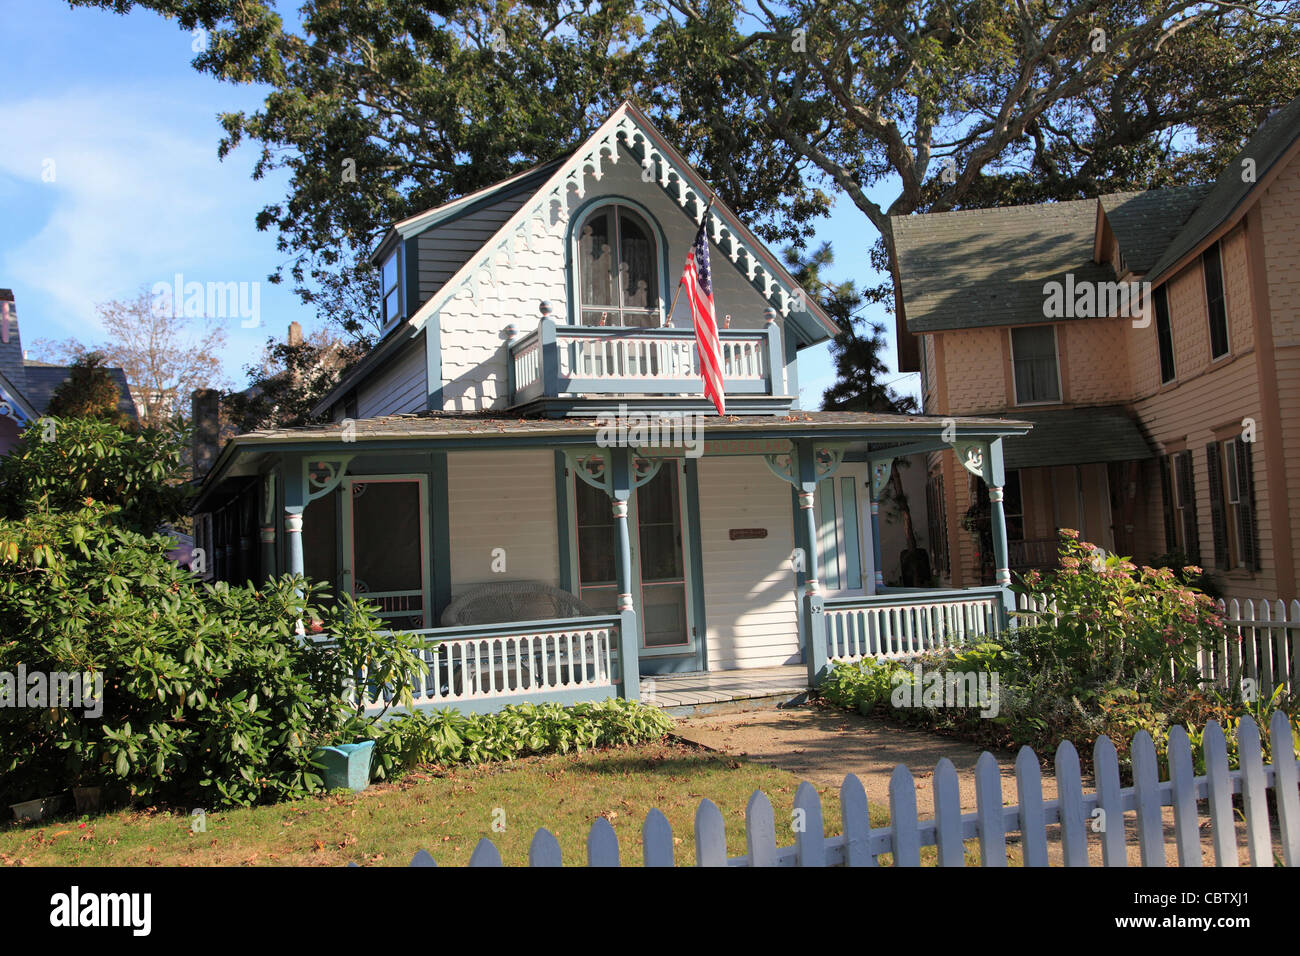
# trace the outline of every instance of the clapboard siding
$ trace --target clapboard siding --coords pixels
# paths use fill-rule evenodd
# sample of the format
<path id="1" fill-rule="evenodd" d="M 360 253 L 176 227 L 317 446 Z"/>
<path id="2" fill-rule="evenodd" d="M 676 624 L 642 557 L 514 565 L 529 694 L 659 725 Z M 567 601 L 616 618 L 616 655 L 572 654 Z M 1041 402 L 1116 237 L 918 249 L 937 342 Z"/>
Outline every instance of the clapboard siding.
<path id="1" fill-rule="evenodd" d="M 799 662 L 797 611 L 790 557 L 794 544 L 790 486 L 770 473 L 760 458 L 751 457 L 703 458 L 700 467 L 700 511 L 704 582 L 707 612 L 708 659 L 711 669 L 769 666 Z M 767 528 L 767 539 L 731 541 L 729 528 Z"/>
<path id="2" fill-rule="evenodd" d="M 427 406 L 427 367 L 423 336 L 420 336 L 377 373 L 367 378 L 357 391 L 357 418 L 366 418 L 424 410 Z"/>
<path id="3" fill-rule="evenodd" d="M 538 580 L 551 585 L 559 585 L 559 564 L 553 453 L 549 450 L 456 451 L 448 454 L 448 493 L 450 502 L 451 583 L 453 598 L 471 585 L 496 581 Z M 506 564 L 503 572 L 492 571 L 493 550 L 504 548 Z"/>
<path id="4" fill-rule="evenodd" d="M 463 411 L 504 407 L 507 401 L 505 327 L 512 324 L 522 335 L 537 327 L 540 302 L 551 301 L 557 321 L 569 322 L 566 243 L 572 216 L 588 203 L 602 197 L 628 197 L 647 209 L 667 238 L 665 260 L 667 275 L 660 293 L 669 302 L 698 227 L 656 183 L 643 183 L 636 163 L 621 146 L 619 160 L 615 166 L 606 166 L 599 181 L 589 180 L 583 196 L 570 189 L 565 203 L 552 203 L 547 214 L 534 217 L 530 224 L 528 248 L 515 254 L 513 263 L 504 252 L 496 255 L 491 274 L 482 268 L 468 286 L 445 304 L 434 318 L 441 330 L 444 408 Z M 712 251 L 715 306 L 721 323 L 730 314 L 732 328 L 763 328 L 766 300 L 716 247 Z M 677 304 L 673 325 L 690 328 L 689 304 L 683 299 Z"/>
<path id="5" fill-rule="evenodd" d="M 418 260 L 417 264 L 420 298 L 417 308 L 429 299 L 520 207 L 530 194 L 525 192 L 515 196 L 502 199 L 444 225 L 437 226 L 419 235 L 417 239 Z"/>
<path id="6" fill-rule="evenodd" d="M 1254 354 L 1231 359 L 1191 381 L 1136 404 L 1137 410 L 1158 450 L 1187 449 L 1193 453 L 1195 487 L 1202 565 L 1213 571 L 1214 557 L 1209 478 L 1205 445 L 1222 437 L 1240 434 L 1243 419 L 1261 420 L 1261 407 Z M 1266 463 L 1267 446 L 1261 440 L 1253 445 L 1254 484 L 1262 569 L 1250 576 L 1228 579 L 1229 591 L 1236 597 L 1275 597 L 1277 576 L 1273 553 L 1274 530 L 1272 526 Z M 1163 544 L 1163 519 L 1159 511 L 1149 516 L 1150 526 L 1158 531 Z M 1161 508 L 1159 494 L 1152 495 L 1152 505 Z M 1151 471 L 1153 483 L 1158 482 L 1158 472 Z"/>

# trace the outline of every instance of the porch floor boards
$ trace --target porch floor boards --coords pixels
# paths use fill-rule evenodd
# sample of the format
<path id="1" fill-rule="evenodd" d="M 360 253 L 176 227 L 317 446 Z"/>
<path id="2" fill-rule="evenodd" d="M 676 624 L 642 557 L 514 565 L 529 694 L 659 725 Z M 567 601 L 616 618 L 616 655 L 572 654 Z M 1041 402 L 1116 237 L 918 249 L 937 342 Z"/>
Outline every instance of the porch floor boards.
<path id="1" fill-rule="evenodd" d="M 671 714 L 682 715 L 744 706 L 736 703 L 749 701 L 753 706 L 779 706 L 784 702 L 806 694 L 808 688 L 806 667 L 802 665 L 781 666 L 738 670 L 668 674 L 648 676 L 641 679 L 641 694 L 643 702 L 663 709 Z"/>

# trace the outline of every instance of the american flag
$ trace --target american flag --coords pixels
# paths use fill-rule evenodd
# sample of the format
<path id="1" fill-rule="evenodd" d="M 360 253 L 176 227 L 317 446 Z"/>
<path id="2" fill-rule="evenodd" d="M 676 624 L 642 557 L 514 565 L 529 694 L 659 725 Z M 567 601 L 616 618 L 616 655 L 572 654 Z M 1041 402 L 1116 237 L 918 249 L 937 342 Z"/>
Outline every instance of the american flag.
<path id="1" fill-rule="evenodd" d="M 712 400 L 720 416 L 725 414 L 721 353 L 718 330 L 714 308 L 706 227 L 708 216 L 707 210 L 687 259 L 682 281 L 685 287 L 691 308 L 704 385 L 704 396 Z"/>

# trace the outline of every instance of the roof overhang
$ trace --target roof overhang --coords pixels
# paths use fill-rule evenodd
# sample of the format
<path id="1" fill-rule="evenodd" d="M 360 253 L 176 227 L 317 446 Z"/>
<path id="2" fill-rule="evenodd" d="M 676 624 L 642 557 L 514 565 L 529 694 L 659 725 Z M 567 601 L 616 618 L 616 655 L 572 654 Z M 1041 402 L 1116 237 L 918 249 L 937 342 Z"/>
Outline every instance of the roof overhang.
<path id="1" fill-rule="evenodd" d="M 507 419 L 427 413 L 357 421 L 346 430 L 337 424 L 251 433 L 233 438 L 223 448 L 195 498 L 192 511 L 199 512 L 218 495 L 218 489 L 229 480 L 256 475 L 266 467 L 269 458 L 339 454 L 387 453 L 524 448 L 557 448 L 596 445 L 610 427 L 610 419 Z M 706 440 L 812 439 L 821 442 L 871 443 L 882 445 L 868 453 L 875 459 L 895 450 L 898 456 L 948 448 L 958 441 L 985 441 L 1026 435 L 1034 426 L 1030 421 L 987 418 L 888 415 L 869 413 L 796 413 L 785 416 L 754 416 L 707 420 L 703 431 Z M 658 419 L 650 413 L 648 423 Z"/>

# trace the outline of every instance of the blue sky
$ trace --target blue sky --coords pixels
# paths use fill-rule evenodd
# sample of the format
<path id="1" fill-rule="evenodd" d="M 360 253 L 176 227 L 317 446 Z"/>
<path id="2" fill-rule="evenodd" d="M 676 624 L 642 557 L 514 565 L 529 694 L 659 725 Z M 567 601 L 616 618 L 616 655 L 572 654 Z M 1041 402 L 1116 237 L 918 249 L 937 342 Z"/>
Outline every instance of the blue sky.
<path id="1" fill-rule="evenodd" d="M 228 339 L 223 358 L 228 384 L 244 385 L 243 366 L 256 358 L 269 335 L 282 338 L 290 321 L 299 320 L 309 332 L 316 325 L 314 310 L 303 306 L 285 285 L 271 285 L 264 280 L 286 257 L 275 249 L 275 233 L 256 231 L 253 218 L 264 205 L 284 198 L 286 175 L 274 174 L 256 182 L 251 177 L 256 147 L 246 145 L 219 161 L 219 112 L 257 109 L 265 90 L 221 83 L 192 69 L 191 35 L 147 10 L 123 16 L 92 9 L 71 9 L 57 0 L 0 5 L 0 36 L 4 37 L 3 85 L 0 89 L 0 287 L 13 288 L 24 340 L 76 338 L 89 344 L 102 338 L 94 303 L 123 298 L 182 273 L 186 282 L 260 282 L 261 327 L 245 328 L 237 317 L 224 321 Z M 832 217 L 819 226 L 817 239 L 832 241 L 837 261 L 832 278 L 875 282 L 867 262 L 874 231 L 851 203 L 841 199 Z M 799 364 L 805 405 L 815 407 L 834 376 L 825 346 L 804 351 Z M 893 374 L 896 389 L 915 394 L 918 376 Z M 889 365 L 895 368 L 891 321 Z"/>

